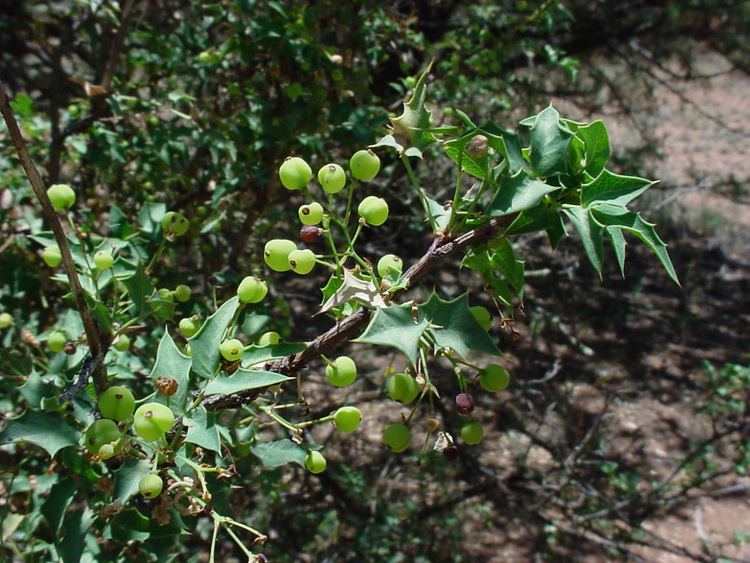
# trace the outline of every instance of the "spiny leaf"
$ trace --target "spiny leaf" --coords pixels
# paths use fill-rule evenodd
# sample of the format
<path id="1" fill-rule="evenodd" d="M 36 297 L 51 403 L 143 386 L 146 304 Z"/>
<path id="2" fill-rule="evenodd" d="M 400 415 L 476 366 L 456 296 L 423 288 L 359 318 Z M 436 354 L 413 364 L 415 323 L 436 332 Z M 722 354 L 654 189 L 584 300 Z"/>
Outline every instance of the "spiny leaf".
<path id="1" fill-rule="evenodd" d="M 492 217 L 496 217 L 508 215 L 533 208 L 540 203 L 544 196 L 561 188 L 557 186 L 552 186 L 528 176 L 527 172 L 521 171 L 516 176 L 503 178 L 494 198 L 488 207 L 487 214 Z"/>
<path id="2" fill-rule="evenodd" d="M 43 448 L 53 457 L 62 448 L 79 444 L 79 432 L 70 426 L 58 416 L 42 412 L 27 410 L 21 417 L 9 420 L 5 429 L 0 434 L 0 444 L 23 441 L 30 442 Z"/>
<path id="3" fill-rule="evenodd" d="M 433 63 L 431 61 L 420 76 L 414 89 L 411 99 L 403 105 L 403 111 L 401 115 L 390 119 L 393 129 L 393 134 L 397 141 L 404 145 L 408 144 L 421 149 L 434 141 L 434 136 L 426 130 L 431 129 L 431 113 L 426 104 L 426 87 L 427 79 Z"/>
<path id="4" fill-rule="evenodd" d="M 620 270 L 623 277 L 625 276 L 624 268 L 625 262 L 626 242 L 620 228 L 612 226 L 606 227 L 606 231 L 612 243 Z"/>
<path id="5" fill-rule="evenodd" d="M 170 336 L 169 332 L 165 329 L 157 350 L 156 361 L 149 377 L 153 380 L 159 377 L 165 377 L 173 379 L 178 383 L 177 391 L 170 397 L 168 401 L 160 396 L 157 400 L 169 405 L 172 410 L 178 414 L 182 414 L 185 410 L 189 388 L 189 375 L 192 363 L 192 358 L 182 354 Z"/>
<path id="6" fill-rule="evenodd" d="M 256 370 L 251 370 L 239 369 L 232 375 L 222 375 L 210 381 L 204 390 L 204 394 L 209 395 L 218 394 L 227 395 L 253 389 L 259 389 L 276 385 L 290 379 L 289 377 L 275 372 Z"/>
<path id="7" fill-rule="evenodd" d="M 364 333 L 357 339 L 353 341 L 357 342 L 375 344 L 394 347 L 403 352 L 409 359 L 413 366 L 416 363 L 420 339 L 428 325 L 427 321 L 423 318 L 416 321 L 412 316 L 411 306 L 403 305 L 393 305 L 389 307 L 378 309 Z"/>
<path id="8" fill-rule="evenodd" d="M 223 339 L 228 325 L 234 316 L 239 306 L 239 299 L 235 296 L 227 301 L 212 315 L 205 322 L 198 333 L 190 339 L 192 358 L 192 370 L 202 377 L 213 377 L 219 361 L 219 346 Z"/>
<path id="9" fill-rule="evenodd" d="M 530 137 L 530 158 L 532 166 L 539 176 L 546 177 L 556 173 L 566 173 L 567 151 L 573 134 L 569 131 L 561 127 L 558 113 L 551 105 L 538 114 L 531 128 Z"/>
<path id="10" fill-rule="evenodd" d="M 586 163 L 584 168 L 587 173 L 593 177 L 598 176 L 604 168 L 609 158 L 610 152 L 610 147 L 607 129 L 603 121 L 597 120 L 587 124 L 578 123 L 567 120 L 563 120 L 570 128 L 584 143 L 586 152 Z"/>
<path id="11" fill-rule="evenodd" d="M 605 169 L 593 181 L 583 185 L 581 193 L 581 204 L 585 207 L 597 202 L 601 202 L 619 206 L 625 206 L 652 186 L 654 182 L 643 178 L 617 175 Z"/>
<path id="12" fill-rule="evenodd" d="M 464 358 L 468 358 L 471 350 L 497 355 L 501 354 L 493 341 L 475 319 L 469 308 L 468 297 L 466 293 L 452 300 L 444 301 L 434 292 L 427 302 L 419 306 L 420 313 L 424 316 L 424 320 L 430 323 L 428 330 L 434 339 L 436 348 L 450 348 Z"/>
<path id="13" fill-rule="evenodd" d="M 639 214 L 630 211 L 625 208 L 606 204 L 602 204 L 591 208 L 593 218 L 601 225 L 605 227 L 618 227 L 634 234 L 640 239 L 655 253 L 670 277 L 676 284 L 680 285 L 679 281 L 666 248 L 666 244 L 659 237 L 654 228 L 654 224 L 646 222 Z"/>
<path id="14" fill-rule="evenodd" d="M 576 206 L 562 209 L 568 217 L 581 238 L 587 257 L 601 279 L 602 275 L 603 250 L 602 227 L 591 218 L 589 210 L 581 207 Z"/>
<path id="15" fill-rule="evenodd" d="M 214 413 L 210 413 L 203 407 L 199 407 L 191 413 L 190 417 L 183 420 L 188 429 L 185 441 L 196 445 L 208 450 L 221 454 L 221 445 L 218 426 L 215 417 Z"/>
<path id="16" fill-rule="evenodd" d="M 258 444 L 252 448 L 253 454 L 257 456 L 265 467 L 274 468 L 293 462 L 303 467 L 307 455 L 307 451 L 299 445 L 288 439 L 284 439 L 278 441 Z"/>

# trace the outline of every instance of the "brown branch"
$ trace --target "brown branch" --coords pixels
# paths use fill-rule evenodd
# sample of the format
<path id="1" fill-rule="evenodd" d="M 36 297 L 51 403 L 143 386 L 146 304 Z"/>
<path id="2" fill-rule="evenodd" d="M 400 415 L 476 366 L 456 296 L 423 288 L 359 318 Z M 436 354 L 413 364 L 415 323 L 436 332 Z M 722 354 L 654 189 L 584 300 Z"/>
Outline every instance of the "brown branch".
<path id="1" fill-rule="evenodd" d="M 516 218 L 517 214 L 492 219 L 483 225 L 452 239 L 446 235 L 438 235 L 423 256 L 403 274 L 402 280 L 406 282 L 405 288 L 394 293 L 390 298 L 394 298 L 408 290 L 438 264 L 448 257 L 469 247 L 488 241 Z M 265 368 L 269 371 L 294 375 L 313 360 L 351 340 L 364 329 L 371 316 L 370 310 L 362 308 L 357 311 L 312 341 L 304 351 L 275 361 Z M 238 407 L 253 400 L 261 390 L 251 390 L 231 395 L 215 395 L 207 397 L 202 403 L 208 410 L 215 410 Z"/>
<path id="2" fill-rule="evenodd" d="M 63 263 L 74 299 L 75 305 L 82 320 L 91 355 L 96 363 L 93 372 L 94 384 L 98 394 L 104 391 L 108 386 L 106 371 L 102 361 L 109 345 L 110 335 L 99 331 L 86 302 L 84 291 L 80 283 L 64 231 L 57 214 L 53 208 L 48 196 L 43 182 L 34 164 L 13 113 L 4 85 L 0 84 L 0 109 L 19 158 L 33 190 L 41 205 L 43 216 L 51 228 L 62 256 Z"/>

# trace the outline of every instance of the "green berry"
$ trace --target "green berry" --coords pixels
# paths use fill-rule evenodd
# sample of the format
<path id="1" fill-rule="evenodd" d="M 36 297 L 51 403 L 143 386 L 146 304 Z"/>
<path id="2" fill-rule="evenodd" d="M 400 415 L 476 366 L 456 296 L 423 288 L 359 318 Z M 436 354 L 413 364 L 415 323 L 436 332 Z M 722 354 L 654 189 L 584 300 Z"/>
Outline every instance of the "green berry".
<path id="1" fill-rule="evenodd" d="M 288 260 L 291 270 L 300 275 L 305 275 L 311 272 L 315 265 L 315 253 L 308 249 L 303 249 L 301 250 L 294 250 L 289 253 Z"/>
<path id="2" fill-rule="evenodd" d="M 244 347 L 241 341 L 237 339 L 229 339 L 222 342 L 219 349 L 222 357 L 228 361 L 236 361 L 240 359 L 242 355 Z"/>
<path id="3" fill-rule="evenodd" d="M 163 217 L 161 221 L 161 226 L 165 235 L 178 237 L 184 235 L 188 230 L 189 226 L 189 222 L 185 216 L 180 213 L 172 211 L 168 211 Z"/>
<path id="4" fill-rule="evenodd" d="M 191 297 L 191 290 L 189 286 L 183 284 L 179 284 L 172 293 L 177 301 L 183 303 L 188 301 Z"/>
<path id="5" fill-rule="evenodd" d="M 123 352 L 129 349 L 131 341 L 127 335 L 122 334 L 117 337 L 113 343 L 113 347 L 119 352 Z"/>
<path id="6" fill-rule="evenodd" d="M 107 250 L 99 250 L 94 254 L 93 259 L 95 265 L 99 270 L 104 270 L 112 268 L 114 260 L 111 252 Z"/>
<path id="7" fill-rule="evenodd" d="M 373 151 L 364 149 L 357 152 L 351 157 L 350 166 L 352 177 L 358 180 L 367 181 L 372 180 L 378 174 L 380 167 L 380 159 Z"/>
<path id="8" fill-rule="evenodd" d="M 302 189 L 309 183 L 313 176 L 311 168 L 306 161 L 298 157 L 288 157 L 282 164 L 279 169 L 279 177 L 283 186 L 290 190 L 298 190 Z"/>
<path id="9" fill-rule="evenodd" d="M 171 303 L 174 302 L 174 296 L 172 292 L 168 289 L 166 288 L 160 288 L 157 293 L 159 297 L 162 301 L 166 301 Z"/>
<path id="10" fill-rule="evenodd" d="M 489 331 L 492 327 L 492 318 L 490 313 L 485 307 L 481 306 L 474 306 L 469 308 L 472 315 L 477 322 L 485 331 Z"/>
<path id="11" fill-rule="evenodd" d="M 415 378 L 411 375 L 407 373 L 399 373 L 393 375 L 388 379 L 386 384 L 388 393 L 391 398 L 404 404 L 409 404 L 416 398 L 419 393 L 419 386 Z"/>
<path id="12" fill-rule="evenodd" d="M 14 321 L 13 316 L 6 312 L 0 314 L 0 330 L 8 328 L 14 325 Z"/>
<path id="13" fill-rule="evenodd" d="M 309 471 L 314 474 L 318 474 L 323 472 L 326 468 L 326 459 L 320 452 L 316 451 L 310 451 L 307 455 L 305 462 L 305 468 Z"/>
<path id="14" fill-rule="evenodd" d="M 331 364 L 327 365 L 325 372 L 325 377 L 329 382 L 338 387 L 342 387 L 350 385 L 356 379 L 357 373 L 356 364 L 350 357 L 344 356 L 340 356 Z"/>
<path id="15" fill-rule="evenodd" d="M 484 436 L 484 431 L 482 425 L 477 422 L 470 422 L 463 426 L 460 431 L 460 435 L 463 442 L 469 445 L 476 445 L 480 443 Z"/>
<path id="16" fill-rule="evenodd" d="M 140 479 L 138 486 L 139 492 L 145 497 L 150 499 L 154 498 L 160 494 L 163 488 L 163 480 L 157 474 L 149 474 Z"/>
<path id="17" fill-rule="evenodd" d="M 192 318 L 184 318 L 180 320 L 179 325 L 179 330 L 186 338 L 190 338 L 196 334 L 200 330 L 200 325 L 198 321 L 191 317 Z"/>
<path id="18" fill-rule="evenodd" d="M 346 433 L 355 431 L 359 427 L 362 417 L 361 412 L 356 407 L 350 406 L 345 406 L 338 409 L 334 415 L 334 422 L 338 430 Z"/>
<path id="19" fill-rule="evenodd" d="M 133 428 L 138 435 L 148 441 L 156 441 L 164 434 L 171 429 L 174 422 L 174 415 L 170 408 L 160 403 L 152 402 L 141 405 L 135 412 Z"/>
<path id="20" fill-rule="evenodd" d="M 288 258 L 290 253 L 297 249 L 296 245 L 293 241 L 286 239 L 272 239 L 265 244 L 264 251 L 264 259 L 266 264 L 273 270 L 279 272 L 288 271 L 291 267 Z"/>
<path id="21" fill-rule="evenodd" d="M 237 292 L 240 302 L 245 303 L 257 303 L 263 300 L 268 293 L 268 289 L 266 283 L 255 277 L 251 276 L 247 276 L 238 284 Z"/>
<path id="22" fill-rule="evenodd" d="M 318 181 L 325 192 L 329 194 L 334 194 L 340 192 L 344 187 L 346 183 L 346 176 L 342 167 L 338 164 L 330 163 L 320 168 L 318 175 Z"/>
<path id="23" fill-rule="evenodd" d="M 60 331 L 55 331 L 49 335 L 47 342 L 49 349 L 53 352 L 57 353 L 62 352 L 67 341 L 66 335 Z"/>
<path id="24" fill-rule="evenodd" d="M 105 461 L 112 458 L 117 453 L 115 447 L 112 443 L 108 443 L 101 446 L 97 454 L 100 459 Z"/>
<path id="25" fill-rule="evenodd" d="M 264 347 L 265 346 L 270 346 L 278 344 L 280 341 L 280 335 L 276 332 L 270 331 L 262 334 L 258 340 L 258 346 Z"/>
<path id="26" fill-rule="evenodd" d="M 127 420 L 133 414 L 135 407 L 135 400 L 133 394 L 128 388 L 121 386 L 114 386 L 109 388 L 99 397 L 98 404 L 99 410 L 103 418 L 119 421 Z"/>
<path id="27" fill-rule="evenodd" d="M 368 196 L 358 205 L 358 213 L 370 226 L 380 226 L 387 220 L 389 212 L 388 204 L 384 199 L 374 196 Z"/>
<path id="28" fill-rule="evenodd" d="M 411 440 L 411 433 L 409 427 L 400 423 L 395 423 L 385 427 L 383 434 L 383 441 L 390 450 L 396 453 L 402 452 L 408 448 Z"/>
<path id="29" fill-rule="evenodd" d="M 507 370 L 498 364 L 490 364 L 481 371 L 479 381 L 482 388 L 489 392 L 498 392 L 508 387 L 510 380 L 510 376 Z"/>
<path id="30" fill-rule="evenodd" d="M 121 437 L 121 433 L 114 421 L 106 419 L 95 420 L 84 433 L 84 444 L 87 450 L 93 454 L 98 454 L 101 447 L 105 444 L 109 444 L 117 442 Z"/>
<path id="31" fill-rule="evenodd" d="M 42 257 L 44 262 L 50 267 L 55 268 L 60 264 L 62 260 L 61 251 L 57 245 L 50 245 L 45 247 L 42 253 Z"/>
<path id="32" fill-rule="evenodd" d="M 65 184 L 54 184 L 48 188 L 47 193 L 54 210 L 59 211 L 72 207 L 75 203 L 76 197 L 75 193 L 71 187 Z"/>
<path id="33" fill-rule="evenodd" d="M 299 208 L 298 213 L 299 218 L 303 225 L 310 226 L 319 224 L 323 218 L 324 210 L 321 204 L 317 202 L 312 202 L 312 203 L 303 205 Z"/>
<path id="34" fill-rule="evenodd" d="M 403 266 L 403 261 L 397 256 L 393 254 L 387 254 L 380 258 L 377 264 L 377 269 L 378 273 L 382 278 L 392 273 L 398 275 L 402 272 Z"/>

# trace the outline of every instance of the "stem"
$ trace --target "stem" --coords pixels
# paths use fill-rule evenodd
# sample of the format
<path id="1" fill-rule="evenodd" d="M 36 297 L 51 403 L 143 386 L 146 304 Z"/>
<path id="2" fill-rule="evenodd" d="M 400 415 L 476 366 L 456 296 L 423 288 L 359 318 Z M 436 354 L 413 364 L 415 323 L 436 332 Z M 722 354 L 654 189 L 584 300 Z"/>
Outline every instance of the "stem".
<path id="1" fill-rule="evenodd" d="M 76 307 L 82 320 L 90 352 L 95 361 L 93 376 L 95 389 L 99 395 L 109 387 L 106 370 L 101 363 L 111 342 L 111 336 L 108 330 L 100 331 L 88 307 L 83 289 L 81 285 L 65 234 L 58 216 L 53 208 L 45 189 L 44 184 L 32 160 L 13 113 L 4 85 L 0 84 L 0 110 L 6 123 L 10 136 L 25 172 L 35 194 L 41 204 L 43 216 L 51 228 L 62 255 L 62 259 Z"/>

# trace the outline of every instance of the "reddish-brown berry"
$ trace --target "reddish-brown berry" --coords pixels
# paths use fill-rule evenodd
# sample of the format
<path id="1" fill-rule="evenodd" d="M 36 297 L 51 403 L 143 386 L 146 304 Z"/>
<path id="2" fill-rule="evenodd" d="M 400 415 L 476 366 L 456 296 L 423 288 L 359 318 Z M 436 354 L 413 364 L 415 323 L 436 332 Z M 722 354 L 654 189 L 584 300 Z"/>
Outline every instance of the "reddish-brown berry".
<path id="1" fill-rule="evenodd" d="M 472 397 L 467 393 L 461 393 L 457 395 L 455 400 L 458 412 L 462 414 L 467 415 L 474 411 L 474 403 Z"/>
<path id="2" fill-rule="evenodd" d="M 300 239 L 304 242 L 310 244 L 315 243 L 324 231 L 320 227 L 314 226 L 303 226 L 300 230 Z"/>

